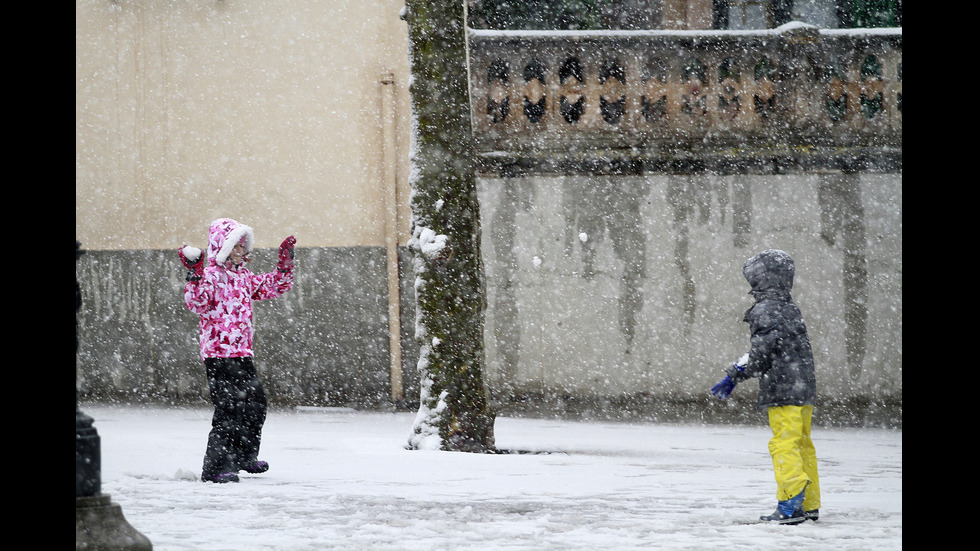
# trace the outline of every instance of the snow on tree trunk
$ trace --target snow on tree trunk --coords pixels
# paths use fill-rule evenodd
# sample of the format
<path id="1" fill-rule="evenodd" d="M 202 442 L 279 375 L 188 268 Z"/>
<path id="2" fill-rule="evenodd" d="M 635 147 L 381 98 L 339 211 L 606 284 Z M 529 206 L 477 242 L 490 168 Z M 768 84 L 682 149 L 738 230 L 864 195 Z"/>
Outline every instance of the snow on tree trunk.
<path id="1" fill-rule="evenodd" d="M 416 335 L 420 348 L 419 369 L 422 379 L 419 411 L 409 441 L 409 448 L 481 452 L 495 452 L 493 431 L 494 417 L 483 375 L 484 276 L 480 250 L 480 222 L 473 164 L 473 150 L 469 109 L 465 32 L 465 0 L 406 0 L 404 14 L 408 27 L 410 45 L 412 116 L 412 237 L 408 245 L 413 252 L 417 308 Z"/>

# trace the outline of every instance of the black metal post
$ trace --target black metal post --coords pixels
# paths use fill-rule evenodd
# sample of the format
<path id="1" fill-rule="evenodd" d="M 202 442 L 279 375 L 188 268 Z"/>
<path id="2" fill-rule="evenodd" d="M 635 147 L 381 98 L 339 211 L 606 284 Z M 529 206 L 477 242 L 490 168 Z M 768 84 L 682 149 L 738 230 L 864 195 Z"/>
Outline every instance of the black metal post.
<path id="1" fill-rule="evenodd" d="M 152 551 L 152 545 L 148 538 L 133 528 L 124 517 L 120 506 L 111 502 L 110 496 L 101 493 L 101 465 L 100 438 L 93 424 L 95 420 L 79 410 L 77 383 L 76 384 L 76 551 L 113 551 L 117 550 Z M 76 278 L 76 357 L 78 352 L 79 338 L 77 315 L 82 303 L 81 288 Z M 84 252 L 81 248 L 81 243 L 76 240 L 76 263 Z"/>

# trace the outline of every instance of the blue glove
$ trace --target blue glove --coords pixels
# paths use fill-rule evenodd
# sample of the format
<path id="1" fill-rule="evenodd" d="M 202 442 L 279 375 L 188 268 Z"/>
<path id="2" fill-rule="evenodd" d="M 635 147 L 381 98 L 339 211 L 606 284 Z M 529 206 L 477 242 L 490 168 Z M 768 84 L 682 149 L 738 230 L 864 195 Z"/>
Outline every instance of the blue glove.
<path id="1" fill-rule="evenodd" d="M 711 388 L 711 393 L 719 399 L 726 399 L 731 395 L 737 383 L 733 380 L 727 374 L 724 378 Z"/>

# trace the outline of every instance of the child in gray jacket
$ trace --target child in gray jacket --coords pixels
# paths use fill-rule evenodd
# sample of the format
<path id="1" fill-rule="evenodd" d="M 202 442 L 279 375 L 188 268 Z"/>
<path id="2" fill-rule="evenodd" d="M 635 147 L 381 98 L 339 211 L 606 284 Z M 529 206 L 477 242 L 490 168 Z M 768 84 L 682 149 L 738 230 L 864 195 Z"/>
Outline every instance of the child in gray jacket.
<path id="1" fill-rule="evenodd" d="M 767 408 L 773 436 L 769 443 L 777 485 L 777 508 L 773 514 L 759 518 L 764 521 L 782 524 L 798 524 L 808 520 L 816 521 L 819 515 L 820 495 L 816 453 L 810 436 L 811 422 L 816 393 L 814 362 L 810 343 L 801 312 L 791 296 L 795 267 L 791 256 L 780 250 L 766 250 L 752 257 L 743 266 L 743 274 L 748 282 L 756 302 L 745 314 L 744 319 L 750 326 L 750 351 L 727 369 L 725 377 L 710 390 L 719 399 L 728 398 L 737 384 L 750 378 L 759 378 L 758 409 Z"/>

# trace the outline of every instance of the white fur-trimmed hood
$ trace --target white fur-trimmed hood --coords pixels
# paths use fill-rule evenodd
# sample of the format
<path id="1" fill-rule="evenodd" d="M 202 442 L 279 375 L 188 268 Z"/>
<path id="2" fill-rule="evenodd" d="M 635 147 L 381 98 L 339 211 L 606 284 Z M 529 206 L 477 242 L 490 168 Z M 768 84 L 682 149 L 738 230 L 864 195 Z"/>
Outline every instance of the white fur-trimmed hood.
<path id="1" fill-rule="evenodd" d="M 254 245 L 254 233 L 251 227 L 229 218 L 220 218 L 212 222 L 209 229 L 208 262 L 217 265 L 225 265 L 231 252 L 236 244 L 244 240 L 246 254 L 252 252 Z"/>

